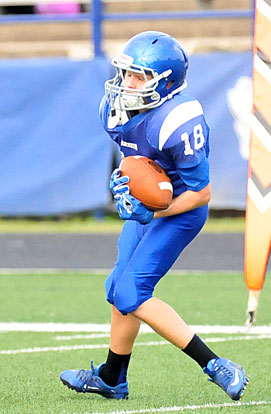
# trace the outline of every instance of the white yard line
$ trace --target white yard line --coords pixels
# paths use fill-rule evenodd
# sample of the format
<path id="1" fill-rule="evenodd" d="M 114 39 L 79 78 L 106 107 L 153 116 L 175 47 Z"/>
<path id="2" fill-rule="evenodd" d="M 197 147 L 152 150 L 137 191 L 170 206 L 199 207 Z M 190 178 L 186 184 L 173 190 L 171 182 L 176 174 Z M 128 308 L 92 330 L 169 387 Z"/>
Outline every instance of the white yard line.
<path id="1" fill-rule="evenodd" d="M 174 412 L 195 411 L 203 409 L 218 409 L 226 407 L 235 407 L 239 406 L 241 407 L 262 406 L 266 406 L 271 405 L 271 401 L 251 401 L 249 402 L 237 402 L 217 404 L 213 403 L 214 404 L 193 405 L 179 406 L 164 407 L 132 410 L 113 411 L 107 412 L 89 412 L 91 411 L 81 413 L 77 412 L 74 412 L 70 414 L 136 414 L 159 413 Z M 64 410 L 61 414 L 67 414 Z"/>
<path id="2" fill-rule="evenodd" d="M 59 352 L 80 350 L 91 349 L 101 349 L 108 348 L 109 344 L 108 343 L 104 344 L 79 344 L 68 346 L 63 345 L 56 347 L 55 346 L 51 347 L 39 347 L 20 349 L 0 350 L 0 355 L 22 354 L 29 353 L 52 352 Z M 267 339 L 271 339 L 271 335 L 250 335 L 252 336 L 229 337 L 207 338 L 206 337 L 205 342 L 216 342 L 239 341 L 256 340 Z M 146 342 L 136 342 L 134 346 L 157 346 L 170 345 L 169 341 L 150 341 Z"/>
<path id="3" fill-rule="evenodd" d="M 110 333 L 100 333 L 96 334 L 76 335 L 60 335 L 55 337 L 55 340 L 60 341 L 64 340 L 66 341 L 78 339 L 91 339 L 104 338 L 108 338 L 110 337 Z"/>
<path id="4" fill-rule="evenodd" d="M 222 342 L 235 341 L 250 340 L 269 339 L 271 338 L 271 334 L 264 334 L 262 335 L 254 334 L 252 335 L 235 336 L 225 337 L 219 337 L 205 338 L 204 341 L 212 343 L 211 342 L 215 343 Z M 103 334 L 77 335 L 57 336 L 56 335 L 55 340 L 60 341 L 69 341 L 77 339 L 90 339 L 105 338 L 109 338 L 111 334 L 107 333 L 109 334 Z M 140 332 L 140 334 L 145 334 L 148 332 Z"/>
<path id="5" fill-rule="evenodd" d="M 238 341 L 245 341 L 254 340 L 265 339 L 269 339 L 271 338 L 271 334 L 259 335 L 254 335 L 256 334 L 252 335 L 247 335 L 231 337 L 223 337 L 205 338 L 204 341 L 212 343 L 211 342 L 215 343 L 219 342 Z"/>
<path id="6" fill-rule="evenodd" d="M 88 344 L 84 345 L 84 344 L 69 346 L 47 347 L 39 347 L 20 349 L 4 350 L 0 350 L 0 355 L 22 354 L 27 353 L 51 352 L 55 352 L 58 351 L 62 352 L 65 351 L 69 351 L 89 349 L 99 349 L 108 348 L 109 344 L 107 343 L 105 344 Z M 165 341 L 152 341 L 150 342 L 139 342 L 135 343 L 135 346 L 152 346 L 165 345 L 169 345 L 169 342 Z"/>
<path id="7" fill-rule="evenodd" d="M 46 323 L 26 322 L 0 322 L 0 332 L 76 332 L 81 333 L 85 332 L 92 333 L 110 333 L 110 324 L 100 324 L 60 323 L 56 323 L 50 322 Z M 247 327 L 243 325 L 239 326 L 207 325 L 191 325 L 191 329 L 198 334 L 247 334 L 266 335 L 271 334 L 271 325 L 254 326 L 248 331 Z M 149 326 L 142 324 L 139 332 L 152 333 L 154 332 Z"/>
<path id="8" fill-rule="evenodd" d="M 110 328 L 110 324 L 83 324 L 61 323 L 34 323 L 2 322 L 0 325 L 0 333 L 15 332 L 48 332 L 52 333 L 57 332 L 92 332 L 92 334 L 84 335 L 83 334 L 77 335 L 61 336 L 54 338 L 60 340 L 92 339 L 109 337 Z M 241 341 L 271 339 L 271 326 L 254 326 L 248 334 L 246 327 L 242 326 L 218 326 L 198 325 L 191 328 L 196 332 L 202 334 L 245 334 L 233 336 L 207 338 L 203 339 L 207 342 L 214 342 Z M 69 346 L 65 345 L 46 347 L 38 347 L 19 349 L 14 349 L 0 350 L 0 355 L 6 355 L 45 352 L 59 352 L 79 350 L 90 349 L 99 349 L 108 348 L 108 343 L 102 344 L 75 344 Z M 134 346 L 158 346 L 169 345 L 168 341 L 150 341 L 146 342 L 136 342 Z M 153 333 L 153 329 L 142 323 L 140 333 Z"/>

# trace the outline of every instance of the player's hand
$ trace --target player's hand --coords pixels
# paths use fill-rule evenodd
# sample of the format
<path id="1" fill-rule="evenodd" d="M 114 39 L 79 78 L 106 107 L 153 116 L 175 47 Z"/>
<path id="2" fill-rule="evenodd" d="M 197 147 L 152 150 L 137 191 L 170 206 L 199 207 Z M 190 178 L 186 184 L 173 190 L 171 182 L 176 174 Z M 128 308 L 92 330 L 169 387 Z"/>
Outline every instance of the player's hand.
<path id="1" fill-rule="evenodd" d="M 114 196 L 115 197 L 116 197 L 122 194 L 129 194 L 130 189 L 128 185 L 126 184 L 130 181 L 128 176 L 121 176 L 121 170 L 117 167 L 113 172 L 110 179 L 110 189 Z"/>
<path id="2" fill-rule="evenodd" d="M 124 220 L 134 220 L 139 222 L 142 224 L 146 224 L 150 223 L 153 218 L 154 212 L 148 209 L 138 200 L 134 197 L 129 194 L 122 194 L 115 197 L 117 201 L 116 205 L 120 218 Z"/>

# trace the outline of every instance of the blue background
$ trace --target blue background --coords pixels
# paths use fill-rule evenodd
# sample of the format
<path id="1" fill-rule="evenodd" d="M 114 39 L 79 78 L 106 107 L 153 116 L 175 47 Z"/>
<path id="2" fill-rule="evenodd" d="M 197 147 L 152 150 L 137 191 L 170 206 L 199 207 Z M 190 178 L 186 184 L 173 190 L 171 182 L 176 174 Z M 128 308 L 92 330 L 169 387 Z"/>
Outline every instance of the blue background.
<path id="1" fill-rule="evenodd" d="M 5 60 L 0 61 L 0 123 L 1 127 L 0 142 L 0 214 L 12 216 L 29 215 L 50 215 L 90 210 L 106 206 L 110 199 L 108 188 L 114 145 L 103 130 L 98 115 L 99 104 L 104 92 L 104 81 L 112 76 L 111 66 L 106 59 L 98 58 L 91 61 L 73 61 L 51 58 L 53 59 Z M 210 157 L 212 189 L 212 197 L 211 208 L 245 208 L 247 169 L 247 161 L 241 158 L 238 147 L 238 141 L 233 126 L 233 118 L 228 107 L 226 96 L 227 90 L 233 88 L 237 80 L 243 76 L 252 76 L 252 53 L 221 53 L 208 54 L 191 56 L 188 74 L 188 93 L 199 99 L 203 106 L 207 121 L 211 129 L 211 153 Z"/>

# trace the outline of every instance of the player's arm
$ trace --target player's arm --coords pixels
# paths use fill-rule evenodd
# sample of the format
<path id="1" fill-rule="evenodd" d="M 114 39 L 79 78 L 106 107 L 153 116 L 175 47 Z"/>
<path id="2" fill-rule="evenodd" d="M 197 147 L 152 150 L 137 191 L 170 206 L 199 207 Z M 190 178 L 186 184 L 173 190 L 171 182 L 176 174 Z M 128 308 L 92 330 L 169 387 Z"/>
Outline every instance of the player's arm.
<path id="1" fill-rule="evenodd" d="M 153 217 L 156 218 L 165 217 L 183 213 L 190 210 L 200 207 L 207 204 L 210 201 L 211 195 L 210 183 L 200 191 L 194 191 L 188 190 L 183 193 L 177 197 L 173 199 L 170 205 L 167 209 L 155 212 Z"/>
<path id="2" fill-rule="evenodd" d="M 185 212 L 202 206 L 207 204 L 210 200 L 211 196 L 211 191 L 209 181 L 209 163 L 207 158 L 203 157 L 199 163 L 193 167 L 187 168 L 178 168 L 177 170 L 186 186 L 186 190 L 180 195 L 173 199 L 169 207 L 165 210 L 159 211 L 154 214 L 154 218 L 163 217 L 179 214 L 181 214 Z"/>

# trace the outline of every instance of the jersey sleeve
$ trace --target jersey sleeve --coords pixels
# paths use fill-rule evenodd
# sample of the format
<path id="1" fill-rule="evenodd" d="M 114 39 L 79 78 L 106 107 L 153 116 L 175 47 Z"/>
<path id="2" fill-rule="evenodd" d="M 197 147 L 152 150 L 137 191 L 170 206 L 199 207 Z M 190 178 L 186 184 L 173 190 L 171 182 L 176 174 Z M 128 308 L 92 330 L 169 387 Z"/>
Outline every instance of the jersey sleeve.
<path id="1" fill-rule="evenodd" d="M 179 168 L 178 167 L 177 172 L 186 186 L 187 190 L 195 191 L 199 191 L 206 187 L 209 183 L 210 180 L 209 175 L 209 164 L 208 160 L 205 156 L 200 162 L 200 163 L 193 167 L 187 168 Z"/>
<path id="2" fill-rule="evenodd" d="M 176 167 L 177 168 L 190 168 L 199 164 L 203 158 L 208 157 L 209 153 L 209 128 L 205 120 L 201 104 L 196 100 L 195 100 L 182 103 L 171 110 L 162 123 L 159 133 L 159 151 L 167 150 L 169 151 Z"/>

